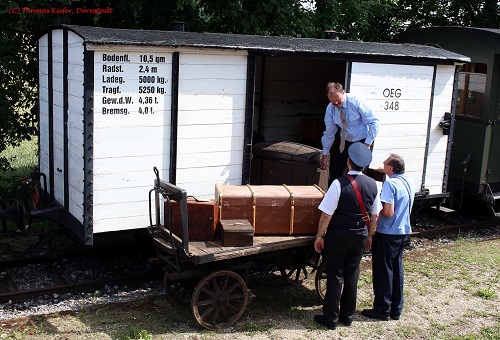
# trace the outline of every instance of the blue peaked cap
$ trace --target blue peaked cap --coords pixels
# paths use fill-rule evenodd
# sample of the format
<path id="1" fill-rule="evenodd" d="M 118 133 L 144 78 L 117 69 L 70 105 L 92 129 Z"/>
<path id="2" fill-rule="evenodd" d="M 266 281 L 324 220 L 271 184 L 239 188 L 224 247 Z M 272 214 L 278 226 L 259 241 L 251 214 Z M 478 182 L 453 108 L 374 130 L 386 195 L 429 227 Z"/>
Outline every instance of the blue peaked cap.
<path id="1" fill-rule="evenodd" d="M 348 155 L 351 161 L 356 165 L 360 167 L 365 167 L 369 165 L 371 163 L 372 159 L 372 153 L 370 149 L 362 143 L 358 142 L 356 142 L 351 145 L 348 150 Z"/>

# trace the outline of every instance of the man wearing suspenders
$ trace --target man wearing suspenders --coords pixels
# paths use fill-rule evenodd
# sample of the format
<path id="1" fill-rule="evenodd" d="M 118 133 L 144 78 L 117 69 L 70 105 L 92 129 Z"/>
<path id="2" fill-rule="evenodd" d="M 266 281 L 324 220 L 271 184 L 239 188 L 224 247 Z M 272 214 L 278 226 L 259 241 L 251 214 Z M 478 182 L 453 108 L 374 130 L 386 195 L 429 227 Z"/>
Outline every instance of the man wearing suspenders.
<path id="1" fill-rule="evenodd" d="M 405 245 L 409 242 L 411 231 L 410 214 L 414 200 L 415 192 L 413 181 L 405 172 L 405 164 L 403 158 L 396 154 L 392 154 L 383 162 L 384 166 L 383 171 L 388 178 L 383 184 L 380 198 L 383 206 L 377 222 L 376 232 L 372 239 L 372 262 L 374 297 L 373 308 L 363 310 L 362 315 L 366 317 L 386 321 L 390 318 L 397 321 L 400 317 L 403 309 L 404 298 L 403 294 L 404 272 L 402 262 L 402 256 Z"/>

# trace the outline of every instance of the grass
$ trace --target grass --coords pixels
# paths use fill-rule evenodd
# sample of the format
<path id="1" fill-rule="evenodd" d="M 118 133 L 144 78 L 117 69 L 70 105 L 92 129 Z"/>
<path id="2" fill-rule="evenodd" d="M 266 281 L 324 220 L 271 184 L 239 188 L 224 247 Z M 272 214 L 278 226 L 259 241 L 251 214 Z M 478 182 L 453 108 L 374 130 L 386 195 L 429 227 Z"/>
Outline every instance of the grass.
<path id="1" fill-rule="evenodd" d="M 128 329 L 122 334 L 119 334 L 117 337 L 118 340 L 151 340 L 152 338 L 152 334 L 145 330 L 141 330 L 133 326 Z"/>
<path id="2" fill-rule="evenodd" d="M 38 167 L 38 138 L 35 136 L 30 140 L 23 141 L 19 147 L 7 147 L 7 149 L 1 152 L 0 155 L 7 158 L 11 164 L 12 170 L 0 172 L 0 197 L 5 199 L 12 198 L 19 198 L 19 188 L 21 184 L 20 179 L 30 175 L 32 171 Z"/>
<path id="3" fill-rule="evenodd" d="M 89 306 L 78 312 L 63 312 L 40 316 L 33 316 L 6 323 L 0 320 L 0 339 L 51 339 L 55 338 L 96 339 L 304 339 L 451 339 L 500 340 L 500 301 L 497 293 L 500 289 L 500 276 L 496 274 L 500 265 L 500 239 L 481 242 L 471 238 L 443 248 L 416 250 L 405 254 L 404 260 L 406 277 L 405 292 L 405 309 L 399 321 L 378 322 L 367 319 L 357 314 L 351 327 L 340 326 L 334 331 L 329 331 L 311 321 L 315 314 L 321 313 L 321 303 L 314 289 L 314 280 L 309 280 L 300 286 L 287 286 L 282 278 L 274 274 L 252 277 L 248 285 L 256 296 L 247 307 L 242 317 L 230 328 L 219 331 L 207 331 L 200 327 L 192 316 L 190 306 L 181 306 L 163 296 L 149 297 L 131 302 Z M 358 293 L 358 311 L 371 306 L 372 288 L 368 282 L 371 271 L 368 265 L 364 267 Z M 465 271 L 469 275 L 461 275 Z"/>
<path id="4" fill-rule="evenodd" d="M 7 208 L 16 202 L 23 203 L 23 194 L 21 178 L 28 177 L 34 170 L 38 168 L 38 136 L 32 136 L 30 140 L 25 140 L 19 146 L 15 147 L 10 146 L 5 150 L 0 153 L 0 156 L 7 158 L 10 163 L 12 170 L 0 171 L 0 201 L 2 205 L 0 209 Z M 34 237 L 28 236 L 15 241 L 15 248 L 22 251 L 37 242 L 39 238 L 29 239 Z M 34 231 L 40 231 L 55 227 L 57 223 L 42 221 L 43 222 L 36 221 L 32 226 Z M 14 231 L 18 228 L 13 217 L 13 221 L 7 221 L 7 230 Z M 32 206 L 31 197 L 29 196 L 26 202 Z M 31 187 L 28 185 L 27 195 L 31 195 Z"/>

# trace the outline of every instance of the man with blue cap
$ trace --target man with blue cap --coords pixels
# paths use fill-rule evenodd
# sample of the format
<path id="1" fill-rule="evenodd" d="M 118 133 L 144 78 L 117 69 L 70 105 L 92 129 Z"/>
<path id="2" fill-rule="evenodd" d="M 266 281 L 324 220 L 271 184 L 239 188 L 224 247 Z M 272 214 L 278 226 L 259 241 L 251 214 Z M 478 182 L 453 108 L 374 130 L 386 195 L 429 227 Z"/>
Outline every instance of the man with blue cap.
<path id="1" fill-rule="evenodd" d="M 325 326 L 330 329 L 335 329 L 339 322 L 350 327 L 356 311 L 357 285 L 359 274 L 359 266 L 364 248 L 369 249 L 371 245 L 371 236 L 375 231 L 378 214 L 382 207 L 375 180 L 362 173 L 363 168 L 369 165 L 372 159 L 372 152 L 363 144 L 358 142 L 349 146 L 347 163 L 348 171 L 347 175 L 340 177 L 333 181 L 319 206 L 322 212 L 314 245 L 316 251 L 323 254 L 323 260 L 326 264 L 327 284 L 327 289 L 323 305 L 323 314 L 315 315 L 314 321 Z"/>

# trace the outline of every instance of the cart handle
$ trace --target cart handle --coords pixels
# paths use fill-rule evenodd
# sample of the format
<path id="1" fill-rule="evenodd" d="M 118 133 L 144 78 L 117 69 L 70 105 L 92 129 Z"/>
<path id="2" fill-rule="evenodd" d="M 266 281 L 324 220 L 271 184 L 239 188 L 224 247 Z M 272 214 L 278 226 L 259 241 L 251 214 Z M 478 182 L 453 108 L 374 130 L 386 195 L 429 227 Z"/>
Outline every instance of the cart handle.
<path id="1" fill-rule="evenodd" d="M 182 244 L 185 255 L 189 257 L 189 248 L 188 225 L 187 200 L 187 192 L 183 189 L 160 179 L 159 174 L 157 167 L 154 167 L 153 170 L 155 174 L 156 178 L 154 185 L 155 191 L 155 206 L 157 213 L 157 221 L 156 225 L 158 228 L 159 220 L 159 203 L 160 205 L 159 196 L 160 193 L 166 198 L 170 200 L 172 198 L 179 202 L 180 206 L 181 219 L 182 235 Z"/>

